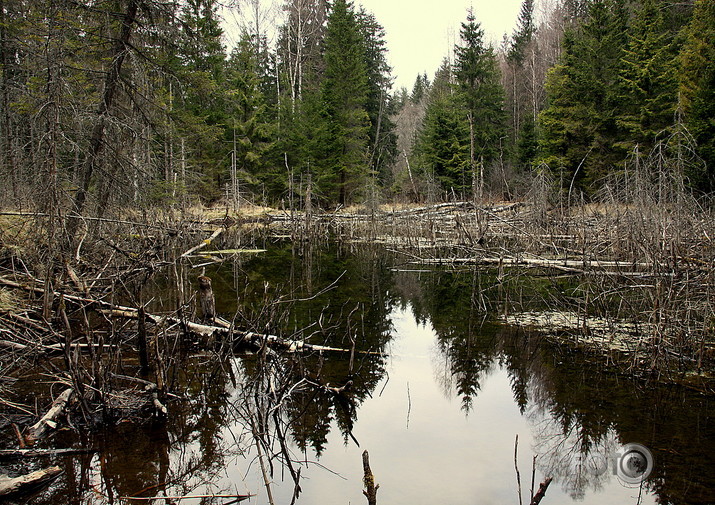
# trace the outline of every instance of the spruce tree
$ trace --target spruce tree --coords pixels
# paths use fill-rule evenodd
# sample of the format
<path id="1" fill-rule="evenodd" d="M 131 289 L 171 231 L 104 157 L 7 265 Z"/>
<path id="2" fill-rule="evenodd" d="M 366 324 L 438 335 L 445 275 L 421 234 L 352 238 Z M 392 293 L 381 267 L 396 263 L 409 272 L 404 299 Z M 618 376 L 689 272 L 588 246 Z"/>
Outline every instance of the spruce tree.
<path id="1" fill-rule="evenodd" d="M 179 85 L 169 80 L 166 99 L 177 128 L 170 126 L 166 132 L 164 157 L 166 161 L 165 174 L 168 183 L 179 166 L 178 156 L 182 156 L 181 164 L 187 165 L 200 175 L 193 188 L 206 201 L 213 201 L 222 195 L 226 178 L 224 161 L 229 154 L 229 145 L 222 142 L 226 120 L 224 81 L 225 52 L 221 39 L 223 34 L 217 13 L 218 7 L 216 0 L 188 0 L 184 5 L 180 15 L 181 36 L 178 42 L 179 49 L 176 73 L 180 78 Z M 179 139 L 184 139 L 188 147 L 180 154 Z"/>
<path id="2" fill-rule="evenodd" d="M 366 65 L 367 79 L 367 99 L 365 107 L 370 119 L 369 146 L 369 165 L 371 170 L 378 175 L 383 184 L 388 184 L 389 169 L 395 160 L 397 152 L 397 136 L 395 132 L 396 126 L 391 117 L 396 113 L 395 103 L 392 99 L 390 92 L 392 85 L 391 68 L 387 62 L 387 51 L 384 28 L 378 23 L 374 15 L 366 12 L 363 8 L 355 15 L 364 41 L 364 57 Z"/>
<path id="3" fill-rule="evenodd" d="M 366 108 L 368 97 L 368 80 L 364 41 L 352 5 L 345 0 L 336 0 L 328 19 L 325 43 L 325 73 L 322 85 L 322 94 L 325 105 L 329 130 L 329 156 L 325 170 L 318 174 L 318 184 L 328 201 L 344 205 L 351 199 L 352 192 L 359 188 L 361 183 L 368 174 L 366 153 L 368 144 L 370 127 L 370 118 Z"/>
<path id="4" fill-rule="evenodd" d="M 492 48 L 485 45 L 483 39 L 484 34 L 471 9 L 460 31 L 461 45 L 456 46 L 455 76 L 459 87 L 460 96 L 463 101 L 469 128 L 470 159 L 468 179 L 474 186 L 475 192 L 482 193 L 484 170 L 499 154 L 500 141 L 504 131 L 503 93 L 497 61 Z"/>
<path id="5" fill-rule="evenodd" d="M 637 14 L 629 33 L 626 49 L 621 60 L 620 82 L 622 89 L 623 111 L 617 122 L 626 131 L 627 147 L 638 144 L 640 153 L 647 154 L 657 140 L 666 137 L 673 123 L 677 104 L 677 81 L 676 48 L 672 35 L 665 24 L 661 6 L 654 0 L 645 0 Z"/>
<path id="6" fill-rule="evenodd" d="M 227 108 L 224 142 L 232 146 L 237 174 L 232 174 L 251 184 L 253 192 L 257 193 L 259 189 L 258 185 L 262 183 L 270 195 L 280 194 L 285 188 L 285 178 L 273 169 L 276 164 L 270 164 L 268 154 L 272 146 L 274 128 L 270 121 L 266 98 L 261 90 L 262 85 L 260 63 L 256 51 L 255 36 L 244 33 L 238 45 L 232 52 L 226 68 Z"/>
<path id="7" fill-rule="evenodd" d="M 697 151 L 707 165 L 707 176 L 705 180 L 695 181 L 702 189 L 712 191 L 715 187 L 715 2 L 704 0 L 698 0 L 690 25 L 686 29 L 686 40 L 680 55 L 680 103 L 686 118 L 686 123 L 697 143 Z"/>
<path id="8" fill-rule="evenodd" d="M 558 64 L 549 71 L 546 82 L 547 106 L 539 116 L 540 134 L 540 161 L 545 163 L 558 175 L 567 190 L 573 187 L 585 190 L 595 189 L 594 183 L 609 173 L 622 157 L 623 152 L 613 148 L 618 143 L 620 132 L 616 125 L 616 118 L 619 107 L 619 83 L 618 68 L 626 31 L 626 18 L 622 0 L 595 0 L 590 6 L 587 20 L 581 27 L 567 31 L 564 36 L 562 56 Z"/>
<path id="9" fill-rule="evenodd" d="M 452 69 L 450 64 L 446 59 L 436 74 L 427 98 L 427 106 L 422 126 L 418 134 L 415 149 L 417 155 L 419 171 L 425 179 L 433 181 L 444 191 L 450 194 L 467 192 L 471 188 L 469 138 L 469 127 L 466 116 L 463 112 L 463 103 L 451 84 Z"/>

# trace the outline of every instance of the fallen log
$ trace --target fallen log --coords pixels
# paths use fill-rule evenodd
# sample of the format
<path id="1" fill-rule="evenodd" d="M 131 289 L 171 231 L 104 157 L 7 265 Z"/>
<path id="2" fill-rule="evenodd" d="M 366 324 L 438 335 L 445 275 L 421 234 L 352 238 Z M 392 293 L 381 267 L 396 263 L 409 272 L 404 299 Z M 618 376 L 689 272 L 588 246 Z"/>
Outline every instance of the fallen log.
<path id="1" fill-rule="evenodd" d="M 34 490 L 39 487 L 47 484 L 63 472 L 59 466 L 53 466 L 14 478 L 10 478 L 5 475 L 0 476 L 0 497 L 25 494 Z"/>
<path id="2" fill-rule="evenodd" d="M 211 236 L 195 246 L 183 253 L 180 257 L 184 258 L 189 256 L 198 250 L 203 248 L 212 243 L 214 239 L 216 239 L 219 235 L 225 231 L 226 227 L 221 227 L 216 229 Z"/>
<path id="3" fill-rule="evenodd" d="M 58 449 L 6 449 L 0 450 L 0 460 L 5 459 L 29 458 L 51 456 L 64 455 L 87 454 L 97 452 L 95 449 L 83 449 L 62 448 Z"/>
<path id="4" fill-rule="evenodd" d="M 48 411 L 37 423 L 30 427 L 24 437 L 27 445 L 32 445 L 38 440 L 42 438 L 50 429 L 54 429 L 56 425 L 55 419 L 64 411 L 74 392 L 73 388 L 68 388 L 59 395 L 54 401 L 51 407 Z"/>
<path id="5" fill-rule="evenodd" d="M 315 351 L 350 352 L 350 349 L 337 348 L 307 343 L 303 341 L 288 340 L 274 335 L 268 335 L 239 330 L 231 330 L 230 326 L 217 318 L 216 325 L 209 325 L 196 323 L 171 316 L 162 316 L 147 313 L 143 315 L 149 323 L 160 324 L 166 323 L 182 325 L 191 333 L 206 338 L 217 336 L 230 336 L 235 339 L 234 343 L 261 344 L 265 343 L 271 346 L 281 348 L 290 352 Z M 117 305 L 101 300 L 71 295 L 63 294 L 63 299 L 67 302 L 88 306 L 97 306 L 106 314 L 133 319 L 139 318 L 139 310 L 131 307 Z M 44 289 L 21 284 L 0 276 L 0 284 L 38 293 L 44 293 Z M 59 291 L 55 293 L 56 297 L 60 295 Z M 53 346 L 62 344 L 53 344 Z"/>
<path id="6" fill-rule="evenodd" d="M 237 501 L 242 501 L 250 498 L 256 495 L 251 494 L 245 495 L 233 494 L 235 495 L 227 494 L 204 494 L 202 495 L 193 495 L 171 496 L 166 496 L 160 495 L 149 497 L 137 497 L 123 496 L 119 498 L 122 500 L 147 501 L 162 500 L 176 500 L 193 499 L 216 498 L 231 498 Z"/>
<path id="7" fill-rule="evenodd" d="M 146 313 L 145 318 L 150 322 L 156 324 L 167 322 L 171 324 L 184 325 L 189 332 L 204 338 L 209 338 L 217 336 L 232 337 L 236 346 L 243 344 L 259 348 L 264 344 L 291 352 L 312 351 L 351 352 L 349 349 L 331 347 L 307 343 L 303 341 L 287 340 L 275 335 L 269 335 L 235 329 L 231 331 L 230 327 L 203 324 L 187 321 L 171 316 L 162 316 Z M 103 309 L 103 313 L 110 315 L 132 319 L 138 318 L 138 310 L 127 307 L 117 307 L 117 309 Z"/>

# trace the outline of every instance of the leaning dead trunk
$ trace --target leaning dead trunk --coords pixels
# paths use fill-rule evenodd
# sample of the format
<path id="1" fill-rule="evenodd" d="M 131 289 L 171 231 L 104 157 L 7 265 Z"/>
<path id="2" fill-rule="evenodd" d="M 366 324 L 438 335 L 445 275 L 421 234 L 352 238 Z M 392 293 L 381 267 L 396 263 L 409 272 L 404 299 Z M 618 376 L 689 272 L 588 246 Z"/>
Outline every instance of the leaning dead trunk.
<path id="1" fill-rule="evenodd" d="M 110 113 L 121 85 L 121 71 L 124 60 L 129 51 L 132 29 L 137 17 L 138 5 L 138 0 L 129 0 L 126 11 L 122 19 L 121 31 L 116 39 L 112 52 L 111 65 L 105 79 L 103 93 L 97 108 L 97 119 L 89 140 L 89 147 L 80 176 L 80 184 L 74 198 L 73 212 L 77 217 L 82 215 L 94 173 L 101 159 L 106 140 L 106 130 Z M 73 242 L 81 219 L 70 219 L 67 225 L 68 235 L 68 241 Z"/>
<path id="2" fill-rule="evenodd" d="M 368 505 L 377 505 L 376 494 L 380 484 L 375 484 L 375 480 L 369 464 L 369 455 L 367 450 L 365 450 L 362 455 L 364 474 L 364 484 L 366 489 L 362 492 L 367 497 Z"/>

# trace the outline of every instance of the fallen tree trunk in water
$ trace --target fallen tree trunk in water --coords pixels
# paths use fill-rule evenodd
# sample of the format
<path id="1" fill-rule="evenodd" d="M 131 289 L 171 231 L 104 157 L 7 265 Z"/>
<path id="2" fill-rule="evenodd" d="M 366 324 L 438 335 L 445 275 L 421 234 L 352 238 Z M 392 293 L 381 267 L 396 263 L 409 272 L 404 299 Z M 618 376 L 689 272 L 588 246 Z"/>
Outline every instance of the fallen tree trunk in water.
<path id="1" fill-rule="evenodd" d="M 233 329 L 230 328 L 230 324 L 218 325 L 223 322 L 217 317 L 215 325 L 199 324 L 172 316 L 162 316 L 148 313 L 144 313 L 145 320 L 154 324 L 168 323 L 183 326 L 187 331 L 204 338 L 209 338 L 217 336 L 230 337 L 234 339 L 233 344 L 257 347 L 267 345 L 291 352 L 316 351 L 350 352 L 350 349 L 337 348 L 308 343 L 301 341 L 284 339 L 278 336 Z M 104 313 L 119 317 L 137 319 L 141 316 L 139 309 L 114 304 L 101 300 L 67 294 L 63 294 L 63 299 L 67 302 L 78 304 L 86 307 L 93 306 L 99 307 Z M 25 285 L 12 280 L 0 277 L 0 284 L 37 293 L 45 293 L 42 288 Z M 54 292 L 55 296 L 60 296 L 60 292 Z"/>
<path id="2" fill-rule="evenodd" d="M 95 449 L 84 449 L 62 448 L 60 449 L 4 449 L 0 450 L 0 460 L 8 459 L 27 458 L 41 457 L 61 455 L 87 454 L 97 452 Z"/>
<path id="3" fill-rule="evenodd" d="M 25 494 L 34 490 L 38 487 L 47 484 L 56 477 L 62 473 L 61 467 L 54 466 L 14 478 L 10 478 L 6 476 L 0 476 L 0 497 L 15 495 Z"/>
<path id="4" fill-rule="evenodd" d="M 56 425 L 55 419 L 64 411 L 74 391 L 72 388 L 68 388 L 55 399 L 51 407 L 45 415 L 35 424 L 29 428 L 28 432 L 24 437 L 27 445 L 32 445 L 46 434 L 49 429 L 54 429 Z"/>

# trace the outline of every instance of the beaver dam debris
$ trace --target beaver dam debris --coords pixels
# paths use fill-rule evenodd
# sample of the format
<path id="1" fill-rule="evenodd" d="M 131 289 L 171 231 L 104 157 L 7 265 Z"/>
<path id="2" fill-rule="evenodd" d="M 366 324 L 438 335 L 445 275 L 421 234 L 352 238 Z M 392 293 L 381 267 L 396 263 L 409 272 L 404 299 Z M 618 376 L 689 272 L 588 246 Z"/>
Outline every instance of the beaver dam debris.
<path id="1" fill-rule="evenodd" d="M 198 394 L 202 408 L 211 409 L 205 381 L 226 380 L 238 396 L 228 409 L 244 430 L 238 438 L 260 468 L 266 493 L 271 496 L 273 472 L 285 472 L 294 483 L 294 502 L 301 491 L 301 469 L 288 444 L 296 419 L 283 416 L 293 399 L 293 416 L 309 412 L 312 429 L 325 413 L 311 412 L 317 397 L 330 404 L 347 443 L 360 444 L 352 425 L 358 403 L 372 393 L 359 385 L 376 377 L 360 377 L 367 359 L 382 363 L 384 343 L 360 346 L 361 306 L 343 299 L 337 322 L 323 317 L 321 310 L 310 306 L 308 327 L 290 320 L 280 311 L 291 303 L 312 301 L 350 278 L 332 270 L 334 284 L 313 287 L 311 264 L 320 246 L 335 242 L 346 251 L 389 256 L 389 270 L 397 275 L 428 276 L 437 271 L 446 280 L 455 270 L 471 273 L 473 282 L 460 288 L 470 292 L 469 305 L 461 309 L 546 334 L 562 343 L 630 356 L 632 369 L 711 371 L 715 346 L 715 247 L 715 220 L 690 217 L 665 206 L 650 208 L 650 219 L 626 207 L 561 208 L 531 203 L 479 204 L 454 202 L 409 208 L 333 213 L 269 213 L 251 222 L 225 218 L 207 230 L 206 223 L 143 227 L 128 220 L 102 220 L 70 252 L 2 244 L 0 263 L 0 424 L 10 445 L 0 452 L 2 461 L 12 461 L 13 477 L 0 479 L 0 492 L 24 493 L 54 479 L 56 458 L 78 458 L 95 449 L 63 445 L 64 432 L 95 431 L 128 423 L 150 426 L 170 424 Z M 252 277 L 245 264 L 263 259 L 264 253 L 285 237 L 292 239 L 292 255 L 305 262 L 307 292 L 272 298 L 267 284 L 251 285 L 254 307 L 246 310 L 248 289 L 235 281 Z M 220 284 L 231 282 L 214 275 L 218 268 L 233 269 L 234 314 L 226 312 Z M 248 493 L 187 491 L 172 493 L 164 499 L 196 497 L 244 499 Z M 377 491 L 365 452 L 365 496 L 374 504 Z M 23 236 L 49 216 L 19 216 Z M 336 374 L 324 356 L 341 356 L 349 373 Z M 31 395 L 19 389 L 29 376 L 36 382 Z M 286 268 L 280 274 L 293 283 L 301 274 Z M 121 495 L 140 502 L 152 498 L 139 493 Z M 346 336 L 329 338 L 338 326 Z M 377 302 L 365 288 L 366 304 Z M 187 387 L 187 376 L 199 382 Z"/>

